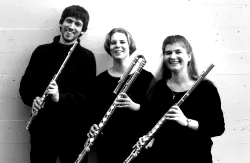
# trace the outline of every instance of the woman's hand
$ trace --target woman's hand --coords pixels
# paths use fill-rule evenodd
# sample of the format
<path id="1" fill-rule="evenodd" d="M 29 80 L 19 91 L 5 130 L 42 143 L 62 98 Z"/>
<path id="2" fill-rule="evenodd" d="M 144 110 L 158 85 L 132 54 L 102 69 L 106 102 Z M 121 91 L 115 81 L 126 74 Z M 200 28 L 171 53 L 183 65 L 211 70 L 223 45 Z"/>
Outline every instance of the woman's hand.
<path id="1" fill-rule="evenodd" d="M 54 102 L 58 102 L 59 100 L 59 91 L 57 83 L 53 80 L 49 85 L 47 90 L 47 94 L 50 95 L 51 95 L 51 97 Z"/>
<path id="2" fill-rule="evenodd" d="M 118 97 L 115 103 L 118 108 L 128 108 L 132 110 L 137 111 L 140 109 L 140 105 L 132 101 L 132 99 L 125 93 L 120 93 L 118 96 Z"/>
<path id="3" fill-rule="evenodd" d="M 183 126 L 187 126 L 187 117 L 183 114 L 182 110 L 177 106 L 175 105 L 173 106 L 169 109 L 165 115 L 165 118 L 168 120 L 172 120 L 177 122 L 181 125 Z"/>
<path id="4" fill-rule="evenodd" d="M 99 128 L 97 124 L 93 124 L 95 125 L 92 125 L 88 134 L 86 135 L 90 138 L 93 138 L 94 137 L 98 134 L 99 130 Z"/>
<path id="5" fill-rule="evenodd" d="M 139 138 L 139 140 L 136 145 L 137 148 L 141 148 L 144 144 L 145 146 L 145 144 L 148 139 L 148 137 L 144 135 L 144 136 Z M 147 143 L 149 144 L 146 144 L 145 149 L 147 149 L 151 148 L 155 140 L 153 137 L 150 141 L 150 142 Z"/>

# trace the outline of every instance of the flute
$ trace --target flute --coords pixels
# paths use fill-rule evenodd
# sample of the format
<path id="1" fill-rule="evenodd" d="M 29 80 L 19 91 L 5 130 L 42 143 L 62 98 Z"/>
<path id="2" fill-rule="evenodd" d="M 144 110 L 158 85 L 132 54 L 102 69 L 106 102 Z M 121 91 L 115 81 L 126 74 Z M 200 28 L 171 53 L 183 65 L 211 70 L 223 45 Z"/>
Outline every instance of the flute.
<path id="1" fill-rule="evenodd" d="M 56 81 L 59 76 L 61 73 L 67 62 L 75 48 L 78 43 L 78 41 L 75 41 L 75 42 L 71 48 L 70 49 L 67 56 L 66 57 L 64 61 L 58 71 L 54 76 L 50 82 L 51 83 L 52 81 Z M 37 115 L 38 114 L 38 110 L 33 109 L 33 105 L 32 108 L 32 115 L 27 123 L 26 128 L 28 130 L 32 122 Z M 41 105 L 40 105 L 42 109 L 44 106 L 46 97 L 48 96 L 47 92 L 48 86 L 47 87 L 43 94 L 41 98 Z"/>
<path id="2" fill-rule="evenodd" d="M 144 136 L 146 136 L 145 139 L 144 144 L 140 146 L 137 146 L 138 143 L 139 145 L 139 141 L 132 147 L 134 148 L 133 150 L 123 163 L 130 163 L 133 159 L 137 157 L 141 150 L 153 139 L 153 135 L 156 133 L 166 120 L 165 115 L 157 122 L 157 124 Z M 192 92 L 197 86 L 205 77 L 211 70 L 214 66 L 212 63 L 207 69 L 207 70 L 203 72 L 197 80 L 189 89 L 175 105 L 177 105 L 179 108 L 180 106 Z"/>
<path id="3" fill-rule="evenodd" d="M 105 125 L 113 113 L 115 111 L 116 107 L 115 101 L 119 98 L 119 94 L 122 93 L 126 93 L 137 77 L 140 73 L 143 67 L 145 66 L 146 62 L 146 61 L 143 55 L 137 55 L 132 62 L 132 63 L 130 66 L 123 75 L 118 82 L 118 84 L 114 91 L 115 94 L 117 94 L 120 89 L 120 91 L 118 95 L 106 113 L 99 124 L 99 130 L 97 134 L 92 138 L 88 138 L 86 142 L 85 143 L 84 148 L 80 154 L 75 162 L 76 163 L 80 163 L 81 161 L 90 150 L 90 148 L 93 144 L 99 134 L 102 130 Z M 139 66 L 130 78 L 126 81 L 125 86 L 124 84 L 121 90 L 122 83 L 123 84 L 130 73 L 137 62 L 140 62 Z M 142 61 L 139 61 L 140 60 Z"/>

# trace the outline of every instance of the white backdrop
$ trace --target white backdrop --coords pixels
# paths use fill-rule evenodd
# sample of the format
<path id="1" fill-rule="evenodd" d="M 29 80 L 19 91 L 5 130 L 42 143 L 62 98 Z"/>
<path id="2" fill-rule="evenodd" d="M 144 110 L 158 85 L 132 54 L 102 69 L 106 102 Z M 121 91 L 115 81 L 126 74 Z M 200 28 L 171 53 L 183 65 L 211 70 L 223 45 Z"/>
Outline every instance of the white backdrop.
<path id="1" fill-rule="evenodd" d="M 18 93 L 20 79 L 25 70 L 32 52 L 38 45 L 51 42 L 54 36 L 59 34 L 59 21 L 62 10 L 66 7 L 74 4 L 81 5 L 89 11 L 90 17 L 89 27 L 82 39 L 81 44 L 95 52 L 98 74 L 111 65 L 111 59 L 105 52 L 103 48 L 104 37 L 113 27 L 122 27 L 131 32 L 137 44 L 138 49 L 136 53 L 144 54 L 148 62 L 144 68 L 155 74 L 158 67 L 162 41 L 167 35 L 179 34 L 183 35 L 190 41 L 195 53 L 200 72 L 207 68 L 210 63 L 214 63 L 215 67 L 208 76 L 217 86 L 222 100 L 222 108 L 225 114 L 226 130 L 222 136 L 214 138 L 214 145 L 212 151 L 215 163 L 250 163 L 250 157 L 250 63 L 249 42 L 250 38 L 250 3 L 246 0 L 152 0 L 72 0 L 68 1 L 56 0 L 0 0 L 0 122 L 0 163 L 29 163 L 29 133 L 24 129 L 29 116 L 28 108 L 22 102 Z"/>

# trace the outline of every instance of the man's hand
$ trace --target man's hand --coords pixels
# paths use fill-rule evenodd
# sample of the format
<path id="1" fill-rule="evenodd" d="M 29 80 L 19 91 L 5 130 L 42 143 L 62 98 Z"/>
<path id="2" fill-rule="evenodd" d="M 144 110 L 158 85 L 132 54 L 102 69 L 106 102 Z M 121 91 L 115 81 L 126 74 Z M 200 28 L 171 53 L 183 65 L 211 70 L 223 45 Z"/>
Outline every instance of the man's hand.
<path id="1" fill-rule="evenodd" d="M 50 95 L 51 95 L 51 97 L 54 102 L 58 102 L 59 100 L 59 91 L 57 83 L 53 80 L 49 85 L 47 90 L 47 94 Z"/>

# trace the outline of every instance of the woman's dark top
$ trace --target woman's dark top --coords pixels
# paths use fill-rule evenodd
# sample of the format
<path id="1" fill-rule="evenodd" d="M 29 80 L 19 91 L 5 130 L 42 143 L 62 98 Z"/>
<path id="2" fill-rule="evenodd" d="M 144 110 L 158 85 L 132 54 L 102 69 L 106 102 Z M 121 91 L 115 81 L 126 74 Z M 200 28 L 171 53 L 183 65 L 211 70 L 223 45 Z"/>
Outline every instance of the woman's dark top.
<path id="1" fill-rule="evenodd" d="M 143 114 L 143 110 L 134 111 L 130 109 L 126 108 L 116 108 L 114 112 L 105 125 L 102 130 L 103 134 L 99 135 L 95 144 L 97 147 L 98 163 L 115 163 L 122 162 L 125 160 L 132 150 L 133 145 L 138 141 L 139 137 L 145 134 L 143 123 L 145 120 Z M 108 72 L 109 71 L 105 71 L 99 75 L 96 80 L 96 97 L 95 106 L 96 104 L 95 113 L 95 123 L 98 124 L 106 113 L 114 101 L 117 96 L 113 92 L 118 84 L 120 78 L 111 76 Z M 145 100 L 145 96 L 149 85 L 153 78 L 153 74 L 143 69 L 134 82 L 126 93 L 134 102 L 142 105 Z"/>
<path id="2" fill-rule="evenodd" d="M 213 143 L 211 139 L 212 137 L 219 136 L 225 131 L 225 127 L 220 97 L 216 88 L 210 80 L 202 80 L 200 83 L 187 98 L 180 107 L 182 111 L 187 118 L 195 120 L 199 122 L 199 127 L 197 131 L 193 130 L 190 128 L 182 126 L 175 121 L 166 121 L 156 133 L 154 136 L 155 142 L 152 147 L 147 152 L 148 161 L 172 163 L 181 163 L 185 162 L 189 163 L 212 163 L 211 147 Z M 161 80 L 156 83 L 152 90 L 150 104 L 146 105 L 150 111 L 147 115 L 150 120 L 147 125 L 152 129 L 153 127 L 168 110 L 176 103 L 177 103 L 186 92 L 177 93 L 173 100 L 173 93 L 167 85 L 165 80 Z"/>

